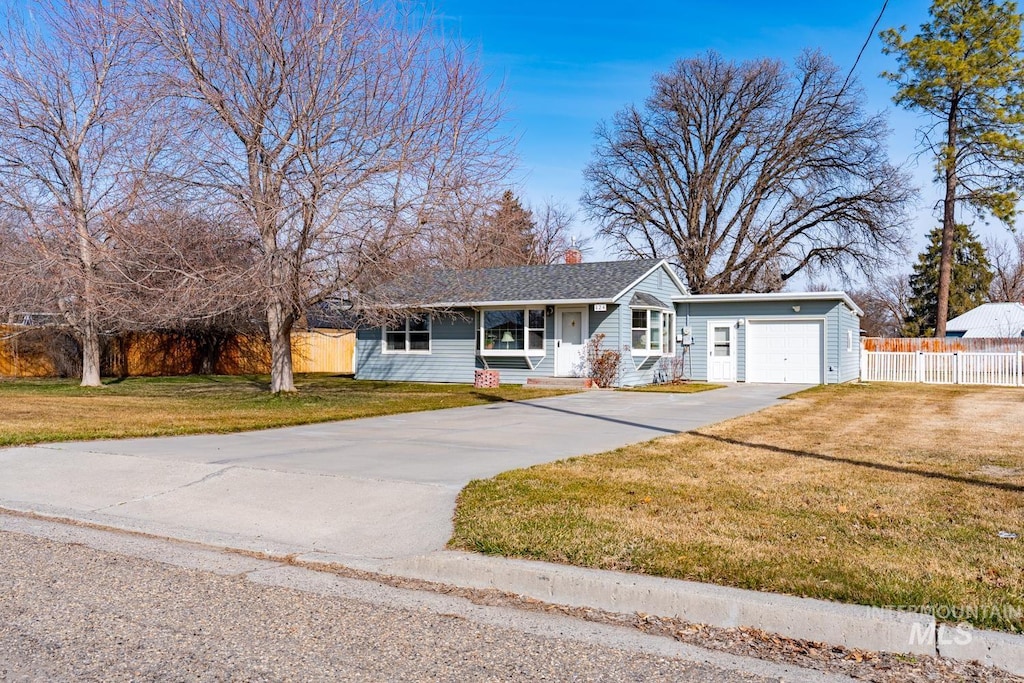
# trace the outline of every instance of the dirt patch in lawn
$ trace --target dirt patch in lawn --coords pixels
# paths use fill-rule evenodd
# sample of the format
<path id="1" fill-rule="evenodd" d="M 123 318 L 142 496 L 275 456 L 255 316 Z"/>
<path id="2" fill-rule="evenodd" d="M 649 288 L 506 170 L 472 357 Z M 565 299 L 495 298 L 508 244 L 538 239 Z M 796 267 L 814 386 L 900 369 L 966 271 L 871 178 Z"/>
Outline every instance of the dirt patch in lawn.
<path id="1" fill-rule="evenodd" d="M 749 416 L 608 453 L 508 473 L 469 485 L 460 498 L 452 547 L 637 572 L 864 604 L 922 609 L 980 625 L 1014 631 L 1024 630 L 1024 540 L 1000 537 L 1000 531 L 1024 537 L 1024 392 L 1015 389 L 858 384 L 816 388 L 782 405 Z"/>

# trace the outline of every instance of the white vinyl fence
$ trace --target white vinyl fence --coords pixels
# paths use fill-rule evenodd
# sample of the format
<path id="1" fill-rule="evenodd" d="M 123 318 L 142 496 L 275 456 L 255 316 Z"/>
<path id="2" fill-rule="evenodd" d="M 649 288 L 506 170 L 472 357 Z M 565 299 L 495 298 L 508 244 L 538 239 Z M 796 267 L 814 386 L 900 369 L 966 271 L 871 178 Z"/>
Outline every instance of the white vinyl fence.
<path id="1" fill-rule="evenodd" d="M 937 384 L 970 384 L 1012 386 L 1024 386 L 1024 352 L 1019 351 L 1006 353 L 988 352 L 937 352 L 925 351 L 903 352 L 861 350 L 861 381 L 930 383 Z"/>

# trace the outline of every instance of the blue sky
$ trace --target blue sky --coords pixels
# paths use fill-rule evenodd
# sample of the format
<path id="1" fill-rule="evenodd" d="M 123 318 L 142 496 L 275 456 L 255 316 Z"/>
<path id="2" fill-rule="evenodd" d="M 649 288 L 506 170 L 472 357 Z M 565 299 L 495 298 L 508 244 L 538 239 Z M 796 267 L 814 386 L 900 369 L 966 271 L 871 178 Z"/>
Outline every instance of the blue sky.
<path id="1" fill-rule="evenodd" d="M 632 3 L 521 0 L 516 3 L 494 3 L 475 0 L 435 0 L 447 27 L 479 50 L 479 56 L 494 85 L 503 87 L 509 125 L 519 139 L 520 166 L 517 189 L 527 202 L 537 204 L 552 198 L 577 209 L 583 186 L 582 173 L 593 148 L 595 126 L 629 103 L 640 103 L 648 95 L 652 76 L 667 69 L 674 61 L 712 48 L 731 60 L 765 56 L 791 61 L 803 48 L 818 48 L 831 56 L 843 70 L 851 67 L 881 8 L 882 0 L 843 2 L 703 2 L 658 0 Z M 914 213 L 912 255 L 924 246 L 923 234 L 936 223 L 934 205 L 940 194 L 933 184 L 930 158 L 915 159 L 915 132 L 923 120 L 892 105 L 893 89 L 878 73 L 895 65 L 882 53 L 876 30 L 856 71 L 873 111 L 886 111 L 893 132 L 888 142 L 892 162 L 907 166 L 922 189 L 920 205 Z M 928 0 L 890 0 L 879 28 L 906 25 L 912 33 L 927 19 Z M 587 236 L 593 228 L 578 210 L 576 232 Z M 589 257 L 593 260 L 613 253 L 599 243 Z M 1005 234 L 1004 228 L 978 226 L 981 234 Z"/>

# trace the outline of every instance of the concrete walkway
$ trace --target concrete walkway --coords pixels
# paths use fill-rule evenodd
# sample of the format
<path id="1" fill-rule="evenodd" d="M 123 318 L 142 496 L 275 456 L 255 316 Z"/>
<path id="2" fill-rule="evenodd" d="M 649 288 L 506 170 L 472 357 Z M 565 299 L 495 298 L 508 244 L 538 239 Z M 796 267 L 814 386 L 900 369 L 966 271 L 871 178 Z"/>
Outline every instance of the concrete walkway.
<path id="1" fill-rule="evenodd" d="M 273 553 L 316 553 L 353 565 L 375 570 L 389 561 L 441 550 L 450 536 L 452 512 L 458 491 L 470 480 L 492 476 L 506 470 L 606 450 L 694 428 L 762 409 L 802 387 L 787 385 L 738 385 L 692 395 L 602 391 L 517 403 L 505 403 L 236 434 L 67 443 L 0 450 L 0 507 L 61 516 L 179 539 Z"/>

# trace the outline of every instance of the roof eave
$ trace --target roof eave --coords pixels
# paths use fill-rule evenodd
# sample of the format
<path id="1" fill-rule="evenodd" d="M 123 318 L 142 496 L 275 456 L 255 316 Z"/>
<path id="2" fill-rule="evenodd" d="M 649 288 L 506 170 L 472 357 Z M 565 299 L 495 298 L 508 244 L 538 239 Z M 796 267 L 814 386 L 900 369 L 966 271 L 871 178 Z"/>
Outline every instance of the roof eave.
<path id="1" fill-rule="evenodd" d="M 691 303 L 710 302 L 777 301 L 793 300 L 814 301 L 841 301 L 857 315 L 863 318 L 864 312 L 849 296 L 846 292 L 838 291 L 827 291 L 823 292 L 804 292 L 800 293 L 784 292 L 758 293 L 689 295 L 672 298 L 673 303 Z"/>
<path id="2" fill-rule="evenodd" d="M 667 272 L 680 291 L 687 292 L 687 288 L 669 266 L 667 260 L 661 259 L 643 274 L 614 296 L 614 300 L 618 300 L 659 268 L 664 268 Z"/>
<path id="3" fill-rule="evenodd" d="M 576 305 L 611 304 L 615 303 L 615 299 L 605 298 L 588 298 L 586 299 L 536 299 L 514 300 L 474 301 L 456 301 L 409 304 L 395 304 L 387 308 L 428 309 L 471 308 L 498 307 L 534 306 L 559 305 Z"/>

